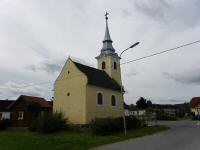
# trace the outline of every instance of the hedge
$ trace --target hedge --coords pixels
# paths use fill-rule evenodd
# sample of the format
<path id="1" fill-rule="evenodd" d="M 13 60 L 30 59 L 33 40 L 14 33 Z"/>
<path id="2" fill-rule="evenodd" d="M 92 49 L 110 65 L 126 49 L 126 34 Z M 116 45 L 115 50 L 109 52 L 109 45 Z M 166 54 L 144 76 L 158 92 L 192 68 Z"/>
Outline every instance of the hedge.
<path id="1" fill-rule="evenodd" d="M 91 121 L 90 126 L 90 130 L 91 128 L 92 133 L 99 135 L 110 135 L 110 134 L 123 131 L 124 128 L 123 123 L 123 118 L 121 117 L 117 117 L 119 118 L 97 118 Z M 126 125 L 127 129 L 134 129 L 142 127 L 145 125 L 143 121 L 140 120 L 133 116 L 130 116 L 126 117 Z"/>
<path id="2" fill-rule="evenodd" d="M 35 120 L 33 121 L 32 122 L 30 126 L 29 125 L 29 130 L 32 131 L 36 131 L 40 133 L 51 133 L 60 131 L 68 128 L 68 126 L 67 119 L 65 119 L 63 114 L 61 113 L 59 113 L 55 112 L 57 113 L 52 113 L 46 114 L 42 116 L 41 116 Z"/>

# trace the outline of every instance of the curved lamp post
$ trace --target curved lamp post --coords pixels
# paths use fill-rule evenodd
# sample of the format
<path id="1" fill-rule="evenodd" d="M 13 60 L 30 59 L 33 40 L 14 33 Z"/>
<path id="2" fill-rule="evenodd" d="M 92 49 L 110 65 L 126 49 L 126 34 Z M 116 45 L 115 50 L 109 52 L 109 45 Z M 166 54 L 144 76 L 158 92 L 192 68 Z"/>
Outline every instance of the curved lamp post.
<path id="1" fill-rule="evenodd" d="M 124 106 L 123 92 L 123 87 L 121 82 L 121 92 L 122 100 L 123 114 L 123 120 L 124 132 L 125 136 L 127 134 L 126 125 L 125 111 Z M 126 51 L 132 48 L 133 48 L 139 44 L 139 42 L 136 42 L 136 43 L 132 45 L 126 49 L 121 52 L 119 56 L 121 59 L 122 54 Z"/>

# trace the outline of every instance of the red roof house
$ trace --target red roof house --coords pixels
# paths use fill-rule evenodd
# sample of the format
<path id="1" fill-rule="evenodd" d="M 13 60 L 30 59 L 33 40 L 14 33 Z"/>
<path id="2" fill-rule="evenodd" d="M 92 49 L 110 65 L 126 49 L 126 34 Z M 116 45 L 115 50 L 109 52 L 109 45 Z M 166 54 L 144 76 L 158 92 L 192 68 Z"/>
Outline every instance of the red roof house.
<path id="1" fill-rule="evenodd" d="M 11 117 L 12 126 L 17 127 L 28 127 L 33 119 L 39 116 L 44 114 L 44 113 L 52 111 L 52 103 L 51 103 L 43 98 L 39 97 L 29 96 L 21 95 L 14 103 L 9 106 L 9 108 L 11 111 L 12 112 Z M 35 106 L 35 110 L 34 108 Z M 33 109 L 30 109 L 31 108 Z"/>
<path id="2" fill-rule="evenodd" d="M 191 108 L 191 112 L 194 113 L 195 116 L 200 114 L 200 97 L 193 97 L 190 102 Z"/>
<path id="3" fill-rule="evenodd" d="M 193 97 L 190 102 L 191 107 L 193 108 L 199 105 L 200 103 L 200 97 Z"/>

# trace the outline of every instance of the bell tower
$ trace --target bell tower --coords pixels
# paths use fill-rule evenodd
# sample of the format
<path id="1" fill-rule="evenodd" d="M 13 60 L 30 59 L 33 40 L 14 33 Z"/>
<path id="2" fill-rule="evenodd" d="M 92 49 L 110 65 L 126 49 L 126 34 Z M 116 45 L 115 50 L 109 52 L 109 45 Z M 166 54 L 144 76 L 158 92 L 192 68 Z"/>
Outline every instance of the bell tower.
<path id="1" fill-rule="evenodd" d="M 106 11 L 105 17 L 106 21 L 106 25 L 105 34 L 103 42 L 103 47 L 102 47 L 100 55 L 96 57 L 96 58 L 98 62 L 98 69 L 103 70 L 112 78 L 116 80 L 120 85 L 122 84 L 121 79 L 120 59 L 120 58 L 116 52 L 115 54 L 115 50 L 112 45 L 112 41 L 110 35 L 108 25 L 108 14 Z"/>

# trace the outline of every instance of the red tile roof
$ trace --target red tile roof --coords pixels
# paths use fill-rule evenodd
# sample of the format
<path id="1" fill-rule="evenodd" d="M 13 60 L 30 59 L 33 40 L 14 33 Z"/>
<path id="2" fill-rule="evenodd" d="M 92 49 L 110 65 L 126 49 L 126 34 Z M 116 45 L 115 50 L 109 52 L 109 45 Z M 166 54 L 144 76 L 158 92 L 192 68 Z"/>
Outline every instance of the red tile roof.
<path id="1" fill-rule="evenodd" d="M 35 102 L 39 104 L 41 106 L 39 107 L 46 108 L 52 108 L 52 106 L 51 102 L 44 99 L 45 98 L 31 96 L 21 95 L 16 101 L 20 100 L 24 100 L 26 102 Z M 12 104 L 11 106 L 8 107 L 12 108 L 15 104 L 16 103 Z"/>
<path id="2" fill-rule="evenodd" d="M 200 97 L 193 97 L 190 102 L 191 107 L 194 107 L 200 104 Z"/>

